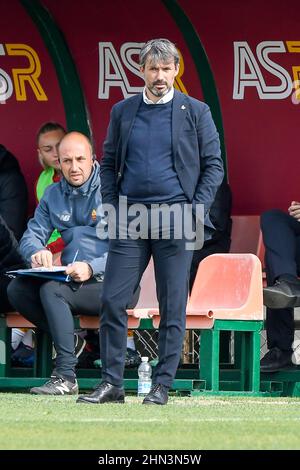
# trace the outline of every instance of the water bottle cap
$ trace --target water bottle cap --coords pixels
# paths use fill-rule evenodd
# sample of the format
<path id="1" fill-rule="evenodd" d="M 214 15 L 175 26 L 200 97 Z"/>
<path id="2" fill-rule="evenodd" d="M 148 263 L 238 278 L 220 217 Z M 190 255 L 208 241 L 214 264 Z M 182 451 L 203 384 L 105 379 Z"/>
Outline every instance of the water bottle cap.
<path id="1" fill-rule="evenodd" d="M 148 362 L 148 357 L 141 357 L 142 362 Z"/>

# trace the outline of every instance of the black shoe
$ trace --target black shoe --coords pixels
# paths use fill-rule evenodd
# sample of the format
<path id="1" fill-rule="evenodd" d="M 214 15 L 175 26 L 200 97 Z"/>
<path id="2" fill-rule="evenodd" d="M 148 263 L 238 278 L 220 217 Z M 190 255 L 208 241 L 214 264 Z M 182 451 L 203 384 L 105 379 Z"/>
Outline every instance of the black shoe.
<path id="1" fill-rule="evenodd" d="M 150 391 L 146 396 L 143 401 L 143 404 L 152 405 L 156 404 L 159 405 L 163 405 L 167 404 L 168 400 L 168 388 L 165 386 L 161 384 L 156 384 L 151 387 Z"/>
<path id="2" fill-rule="evenodd" d="M 300 306 L 300 283 L 296 278 L 295 281 L 281 279 L 283 280 L 277 280 L 273 286 L 267 287 L 263 289 L 263 295 L 264 303 L 267 307 L 276 309 L 283 308 L 292 308 Z"/>
<path id="3" fill-rule="evenodd" d="M 136 350 L 129 348 L 127 348 L 126 353 L 125 363 L 125 367 L 129 367 L 127 368 L 133 367 L 137 367 L 140 365 L 141 361 L 140 355 L 139 354 Z"/>
<path id="4" fill-rule="evenodd" d="M 113 385 L 107 382 L 101 382 L 95 389 L 92 393 L 85 395 L 80 395 L 76 402 L 79 403 L 99 404 L 108 403 L 124 403 L 125 399 L 124 389 Z"/>
<path id="5" fill-rule="evenodd" d="M 74 383 L 64 379 L 61 377 L 53 375 L 45 384 L 39 387 L 34 387 L 30 389 L 30 393 L 40 395 L 38 394 L 45 395 L 73 395 L 78 393 L 78 384 L 76 378 Z"/>
<path id="6" fill-rule="evenodd" d="M 289 367 L 293 365 L 291 360 L 292 354 L 291 352 L 287 351 L 280 350 L 277 346 L 269 350 L 261 360 L 260 365 L 261 372 L 276 372 L 286 367 Z"/>

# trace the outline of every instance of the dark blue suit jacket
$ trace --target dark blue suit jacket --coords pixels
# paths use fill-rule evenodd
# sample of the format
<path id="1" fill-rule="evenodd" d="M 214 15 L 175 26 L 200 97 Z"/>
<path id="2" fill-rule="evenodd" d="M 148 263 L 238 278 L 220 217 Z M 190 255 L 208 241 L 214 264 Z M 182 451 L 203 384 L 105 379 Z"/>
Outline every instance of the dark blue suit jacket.
<path id="1" fill-rule="evenodd" d="M 175 90 L 172 111 L 172 141 L 174 164 L 180 183 L 189 202 L 194 203 L 203 203 L 206 216 L 204 224 L 208 227 L 213 227 L 208 216 L 210 207 L 214 199 L 217 190 L 223 179 L 224 173 L 220 150 L 219 137 L 208 106 L 204 103 Z M 111 112 L 111 117 L 107 135 L 104 145 L 104 155 L 101 164 L 101 189 L 103 203 L 109 203 L 114 205 L 118 203 L 119 186 L 123 173 L 128 141 L 134 120 L 142 99 L 142 93 L 124 100 L 114 105 Z M 145 136 L 145 146 L 149 145 Z"/>

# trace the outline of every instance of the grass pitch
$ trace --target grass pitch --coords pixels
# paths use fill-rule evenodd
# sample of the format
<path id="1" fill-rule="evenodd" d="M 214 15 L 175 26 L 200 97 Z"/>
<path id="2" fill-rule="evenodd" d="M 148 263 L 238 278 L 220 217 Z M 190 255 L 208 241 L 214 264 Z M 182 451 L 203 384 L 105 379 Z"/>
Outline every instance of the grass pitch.
<path id="1" fill-rule="evenodd" d="M 75 397 L 60 397 L 32 396 L 24 394 L 0 393 L 0 449 L 82 449 L 86 450 L 119 449 L 141 449 L 172 449 L 176 450 L 193 449 L 300 449 L 300 398 L 233 398 L 207 397 L 187 398 L 171 397 L 168 406 L 141 406 L 141 399 L 131 396 L 126 397 L 126 404 L 90 405 L 75 403 Z"/>

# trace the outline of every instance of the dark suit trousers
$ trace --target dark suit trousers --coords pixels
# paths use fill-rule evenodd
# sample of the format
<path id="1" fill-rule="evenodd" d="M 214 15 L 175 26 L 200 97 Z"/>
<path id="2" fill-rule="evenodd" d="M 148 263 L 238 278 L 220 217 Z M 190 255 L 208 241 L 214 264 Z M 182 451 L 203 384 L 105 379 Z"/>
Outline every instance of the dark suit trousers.
<path id="1" fill-rule="evenodd" d="M 261 219 L 261 224 L 264 242 L 266 249 L 265 259 L 267 279 L 268 285 L 273 285 L 278 276 L 285 274 L 296 276 L 300 273 L 300 222 L 288 214 L 276 209 L 263 213 Z M 277 347 L 282 350 L 290 350 L 294 339 L 294 312 L 292 308 L 280 309 L 267 309 L 266 323 L 268 348 Z"/>
<path id="2" fill-rule="evenodd" d="M 170 387 L 175 376 L 180 358 L 185 329 L 185 320 L 190 266 L 193 252 L 185 250 L 185 239 L 172 239 L 172 229 L 171 232 L 171 239 L 119 239 L 111 240 L 105 274 L 102 302 L 102 307 L 100 313 L 100 334 L 102 369 L 102 379 L 116 386 L 122 386 L 123 380 L 127 331 L 127 317 L 126 308 L 133 294 L 152 255 L 154 262 L 157 294 L 159 302 L 161 322 L 160 320 L 158 346 L 159 362 L 155 369 L 152 381 Z"/>

